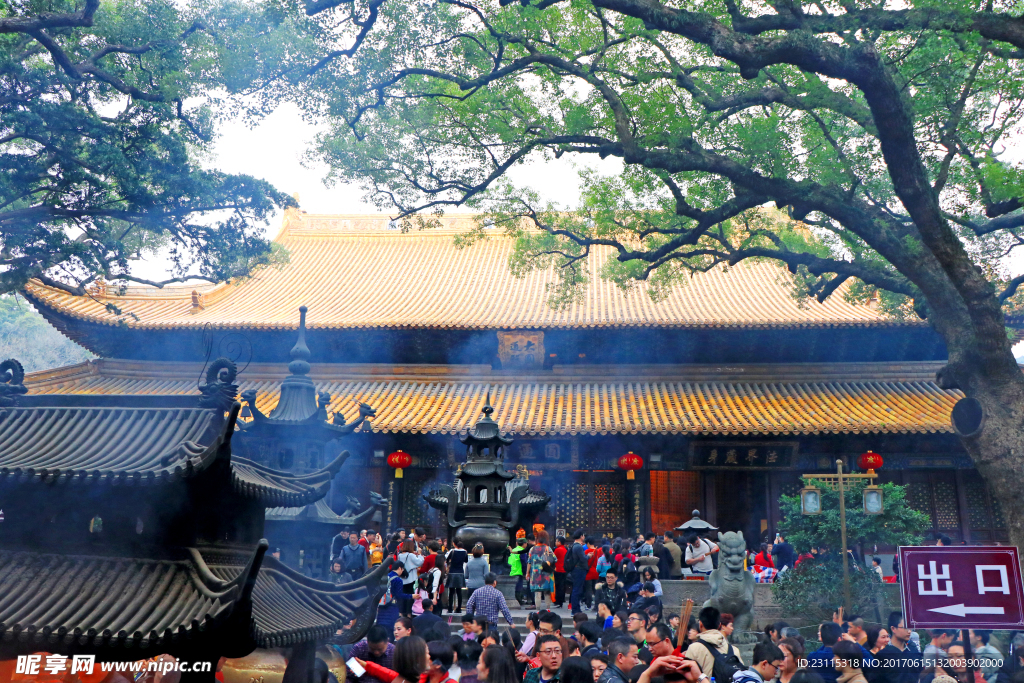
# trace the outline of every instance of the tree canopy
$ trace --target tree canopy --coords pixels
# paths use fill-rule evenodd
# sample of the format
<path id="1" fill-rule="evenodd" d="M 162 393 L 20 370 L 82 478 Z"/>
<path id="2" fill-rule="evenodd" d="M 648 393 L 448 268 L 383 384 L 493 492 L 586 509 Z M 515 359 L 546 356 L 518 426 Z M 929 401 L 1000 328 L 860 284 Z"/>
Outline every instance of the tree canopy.
<path id="1" fill-rule="evenodd" d="M 164 0 L 102 3 L 98 0 L 14 0 L 0 10 L 0 292 L 14 292 L 32 278 L 81 295 L 95 279 L 164 285 L 193 277 L 215 281 L 246 274 L 255 265 L 272 259 L 270 242 L 262 235 L 262 226 L 275 209 L 292 203 L 291 199 L 262 180 L 205 169 L 201 162 L 214 136 L 214 97 L 224 82 L 216 47 L 217 37 L 204 16 L 210 8 Z M 172 273 L 157 283 L 135 275 L 131 263 L 158 253 L 170 259 Z"/>
<path id="2" fill-rule="evenodd" d="M 554 266 L 563 277 L 552 298 L 558 306 L 581 294 L 583 258 L 596 249 L 610 255 L 603 274 L 625 286 L 645 283 L 652 295 L 698 271 L 766 258 L 785 265 L 809 305 L 835 295 L 874 303 L 891 316 L 926 318 L 945 340 L 950 360 L 937 378 L 942 388 L 959 388 L 983 407 L 985 428 L 963 442 L 1010 516 L 1011 538 L 1024 547 L 1024 381 L 1011 352 L 1005 313 L 1019 310 L 1023 277 L 1011 277 L 1004 260 L 1020 245 L 1024 220 L 1024 169 L 1009 153 L 1021 134 L 1024 34 L 1020 4 L 1004 0 L 909 0 L 900 4 L 865 0 L 417 0 L 309 0 L 304 4 L 264 6 L 239 61 L 237 92 L 260 93 L 264 109 L 285 97 L 301 102 L 308 116 L 329 125 L 312 154 L 329 164 L 334 181 L 361 183 L 379 205 L 408 218 L 405 226 L 430 226 L 423 213 L 462 205 L 485 211 L 478 238 L 491 226 L 516 238 L 514 270 Z M 615 175 L 583 174 L 583 202 L 577 206 L 543 205 L 529 188 L 514 186 L 507 171 L 528 159 L 566 157 L 619 159 L 623 170 Z"/>
<path id="3" fill-rule="evenodd" d="M 181 274 L 191 267 L 213 280 L 244 272 L 268 254 L 251 225 L 287 199 L 251 178 L 206 172 L 197 163 L 214 120 L 202 104 L 222 87 L 244 114 L 257 117 L 287 99 L 327 126 L 310 155 L 329 164 L 333 181 L 361 183 L 380 206 L 428 227 L 422 213 L 465 205 L 485 212 L 477 239 L 492 225 L 516 238 L 515 271 L 554 265 L 563 276 L 552 301 L 559 306 L 581 295 L 583 258 L 595 250 L 608 254 L 604 274 L 626 287 L 644 282 L 653 296 L 698 271 L 766 258 L 785 265 L 808 306 L 834 295 L 877 304 L 890 315 L 925 317 L 946 342 L 950 360 L 937 380 L 979 402 L 985 421 L 962 441 L 1004 507 L 1015 544 L 1024 545 L 1024 379 L 1012 355 L 1005 314 L 1024 306 L 1023 276 L 1011 277 L 1002 260 L 1020 245 L 1024 226 L 1024 170 L 1008 153 L 1022 132 L 1024 25 L 1019 2 L 1008 0 L 709 0 L 223 0 L 181 9 L 169 0 L 118 3 L 22 0 L 2 10 L 4 77 L 0 98 L 6 173 L 0 182 L 3 283 L 10 290 L 32 276 L 77 291 L 98 274 L 127 279 L 130 258 L 169 241 Z M 623 171 L 609 177 L 585 172 L 580 206 L 543 205 L 530 189 L 510 183 L 507 171 L 529 159 L 564 157 L 618 159 Z M 212 228 L 196 219 L 218 209 L 228 215 Z"/>
<path id="4" fill-rule="evenodd" d="M 907 499 L 906 487 L 892 483 L 881 484 L 884 503 L 882 514 L 869 515 L 864 512 L 862 502 L 865 482 L 855 481 L 848 484 L 849 490 L 845 492 L 847 544 L 851 548 L 859 544 L 891 546 L 920 544 L 924 540 L 920 531 L 931 524 L 928 515 L 911 507 Z M 841 546 L 842 527 L 840 523 L 839 492 L 812 480 L 803 479 L 804 486 L 815 486 L 821 490 L 821 513 L 816 515 L 802 515 L 799 495 L 781 497 L 779 502 L 782 519 L 779 530 L 791 544 L 802 552 L 812 548 L 826 547 L 838 553 Z"/>
<path id="5" fill-rule="evenodd" d="M 566 282 L 554 303 L 566 303 L 580 294 L 580 256 L 596 246 L 615 250 L 607 274 L 623 284 L 645 280 L 656 297 L 660 285 L 701 270 L 750 258 L 773 258 L 789 266 L 805 293 L 823 301 L 846 282 L 854 285 L 845 295 L 864 301 L 877 297 L 891 315 L 927 315 L 950 304 L 928 299 L 936 279 L 949 279 L 943 268 L 983 269 L 974 285 L 1013 305 L 1020 280 L 1011 280 L 998 260 L 1019 243 L 1024 172 L 1003 157 L 1021 124 L 1023 22 L 1006 9 L 968 2 L 916 3 L 908 10 L 887 10 L 877 3 L 713 2 L 679 7 L 649 0 L 437 2 L 392 3 L 379 0 L 366 3 L 307 3 L 299 50 L 274 52 L 273 66 L 250 67 L 247 89 L 262 89 L 266 101 L 295 96 L 312 116 L 332 124 L 313 153 L 329 164 L 335 180 L 362 183 L 381 206 L 405 214 L 466 204 L 495 212 L 486 222 L 519 237 L 523 268 L 559 263 Z M 585 173 L 583 206 L 540 205 L 533 193 L 504 180 L 507 170 L 533 156 L 567 155 L 622 158 L 624 171 L 611 178 Z M 298 26 L 265 18 L 261 40 L 282 45 Z M 750 209 L 772 203 L 800 222 L 767 220 Z M 349 50 L 328 49 L 349 40 Z M 264 50 L 254 37 L 253 55 Z"/>

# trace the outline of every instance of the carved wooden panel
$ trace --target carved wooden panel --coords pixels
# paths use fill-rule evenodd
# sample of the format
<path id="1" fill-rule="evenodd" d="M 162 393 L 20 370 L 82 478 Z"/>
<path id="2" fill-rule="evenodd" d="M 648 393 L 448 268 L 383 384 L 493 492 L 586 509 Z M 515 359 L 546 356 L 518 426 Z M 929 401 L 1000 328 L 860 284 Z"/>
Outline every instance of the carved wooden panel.
<path id="1" fill-rule="evenodd" d="M 654 533 L 662 533 L 673 529 L 691 518 L 692 510 L 701 508 L 701 476 L 699 472 L 689 471 L 673 471 L 651 470 L 650 475 L 651 522 Z"/>
<path id="2" fill-rule="evenodd" d="M 615 529 L 623 526 L 626 514 L 625 499 L 626 493 L 624 485 L 619 483 L 594 484 L 594 510 L 595 514 L 594 525 L 598 530 Z"/>

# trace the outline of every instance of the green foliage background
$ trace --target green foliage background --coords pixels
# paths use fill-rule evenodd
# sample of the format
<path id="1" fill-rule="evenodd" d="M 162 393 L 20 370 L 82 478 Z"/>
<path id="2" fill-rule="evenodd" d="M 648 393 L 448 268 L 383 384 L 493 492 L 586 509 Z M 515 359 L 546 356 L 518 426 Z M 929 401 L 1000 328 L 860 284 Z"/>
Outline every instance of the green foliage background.
<path id="1" fill-rule="evenodd" d="M 844 603 L 841 559 L 838 553 L 831 553 L 828 560 L 803 562 L 796 569 L 785 572 L 771 585 L 774 599 L 783 607 L 785 615 L 819 623 L 830 620 L 836 609 Z M 882 622 L 890 610 L 899 609 L 898 599 L 888 592 L 876 573 L 851 565 L 850 570 L 851 594 L 851 604 L 847 614 L 858 614 L 870 622 Z M 803 632 L 810 641 L 816 638 L 816 633 Z"/>
<path id="2" fill-rule="evenodd" d="M 907 500 L 906 487 L 891 483 L 882 484 L 884 507 L 881 515 L 868 515 L 863 512 L 863 491 L 867 483 L 853 482 L 846 494 L 846 520 L 847 542 L 850 547 L 861 543 L 871 545 L 915 545 L 922 541 L 921 530 L 931 525 L 927 515 L 911 508 Z M 841 527 L 839 517 L 839 493 L 808 479 L 802 479 L 805 486 L 816 485 L 821 491 L 822 513 L 818 515 L 801 515 L 799 495 L 780 497 L 780 508 L 783 519 L 780 528 L 787 540 L 800 552 L 824 545 L 837 550 L 841 545 Z"/>
<path id="3" fill-rule="evenodd" d="M 772 587 L 774 597 L 787 612 L 814 621 L 829 620 L 836 608 L 844 603 L 841 550 L 841 528 L 839 516 L 839 493 L 805 478 L 804 486 L 816 485 L 821 491 L 822 513 L 818 515 L 802 515 L 799 495 L 781 497 L 780 506 L 783 518 L 780 528 L 787 540 L 800 552 L 813 547 L 828 546 L 832 551 L 824 559 L 801 563 L 799 567 L 780 575 Z M 846 493 L 846 526 L 848 547 L 859 545 L 917 545 L 923 541 L 921 530 L 929 526 L 929 516 L 910 507 L 906 497 L 906 487 L 891 483 L 882 484 L 884 505 L 882 515 L 868 515 L 863 512 L 863 493 L 866 483 L 855 482 Z M 882 620 L 890 610 L 898 608 L 876 574 L 863 567 L 850 563 L 851 602 L 848 613 L 862 614 L 868 621 Z"/>
<path id="4" fill-rule="evenodd" d="M 78 363 L 95 356 L 91 353 L 66 337 L 54 328 L 20 296 L 6 295 L 0 297 L 0 360 L 14 358 L 20 361 L 28 373 Z"/>

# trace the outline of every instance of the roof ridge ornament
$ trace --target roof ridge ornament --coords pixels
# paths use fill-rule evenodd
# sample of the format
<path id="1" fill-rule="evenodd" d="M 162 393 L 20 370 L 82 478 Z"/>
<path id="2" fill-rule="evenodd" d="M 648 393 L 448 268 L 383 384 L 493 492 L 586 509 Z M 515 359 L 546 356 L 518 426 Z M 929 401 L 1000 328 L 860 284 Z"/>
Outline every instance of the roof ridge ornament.
<path id="1" fill-rule="evenodd" d="M 18 397 L 27 393 L 27 389 L 24 385 L 25 370 L 18 360 L 11 358 L 0 363 L 0 406 L 11 407 L 18 405 Z"/>
<path id="2" fill-rule="evenodd" d="M 201 385 L 199 389 L 201 396 L 198 403 L 200 408 L 211 408 L 225 411 L 231 408 L 238 393 L 238 386 L 235 382 L 238 373 L 236 364 L 229 359 L 221 356 L 212 362 L 206 372 L 206 383 Z"/>

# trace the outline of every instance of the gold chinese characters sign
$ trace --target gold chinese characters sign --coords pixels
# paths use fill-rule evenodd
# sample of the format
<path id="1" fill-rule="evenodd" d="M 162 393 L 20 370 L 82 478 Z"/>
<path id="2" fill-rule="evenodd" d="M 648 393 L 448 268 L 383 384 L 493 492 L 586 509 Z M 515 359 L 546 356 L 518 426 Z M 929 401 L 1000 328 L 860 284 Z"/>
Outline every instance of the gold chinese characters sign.
<path id="1" fill-rule="evenodd" d="M 543 366 L 545 356 L 544 341 L 544 333 L 540 331 L 497 331 L 499 345 L 498 354 L 504 368 L 530 368 Z"/>
<path id="2" fill-rule="evenodd" d="M 780 469 L 794 467 L 798 446 L 797 442 L 739 442 L 717 441 L 715 442 L 692 442 L 690 449 L 690 467 L 695 468 L 746 469 Z"/>

